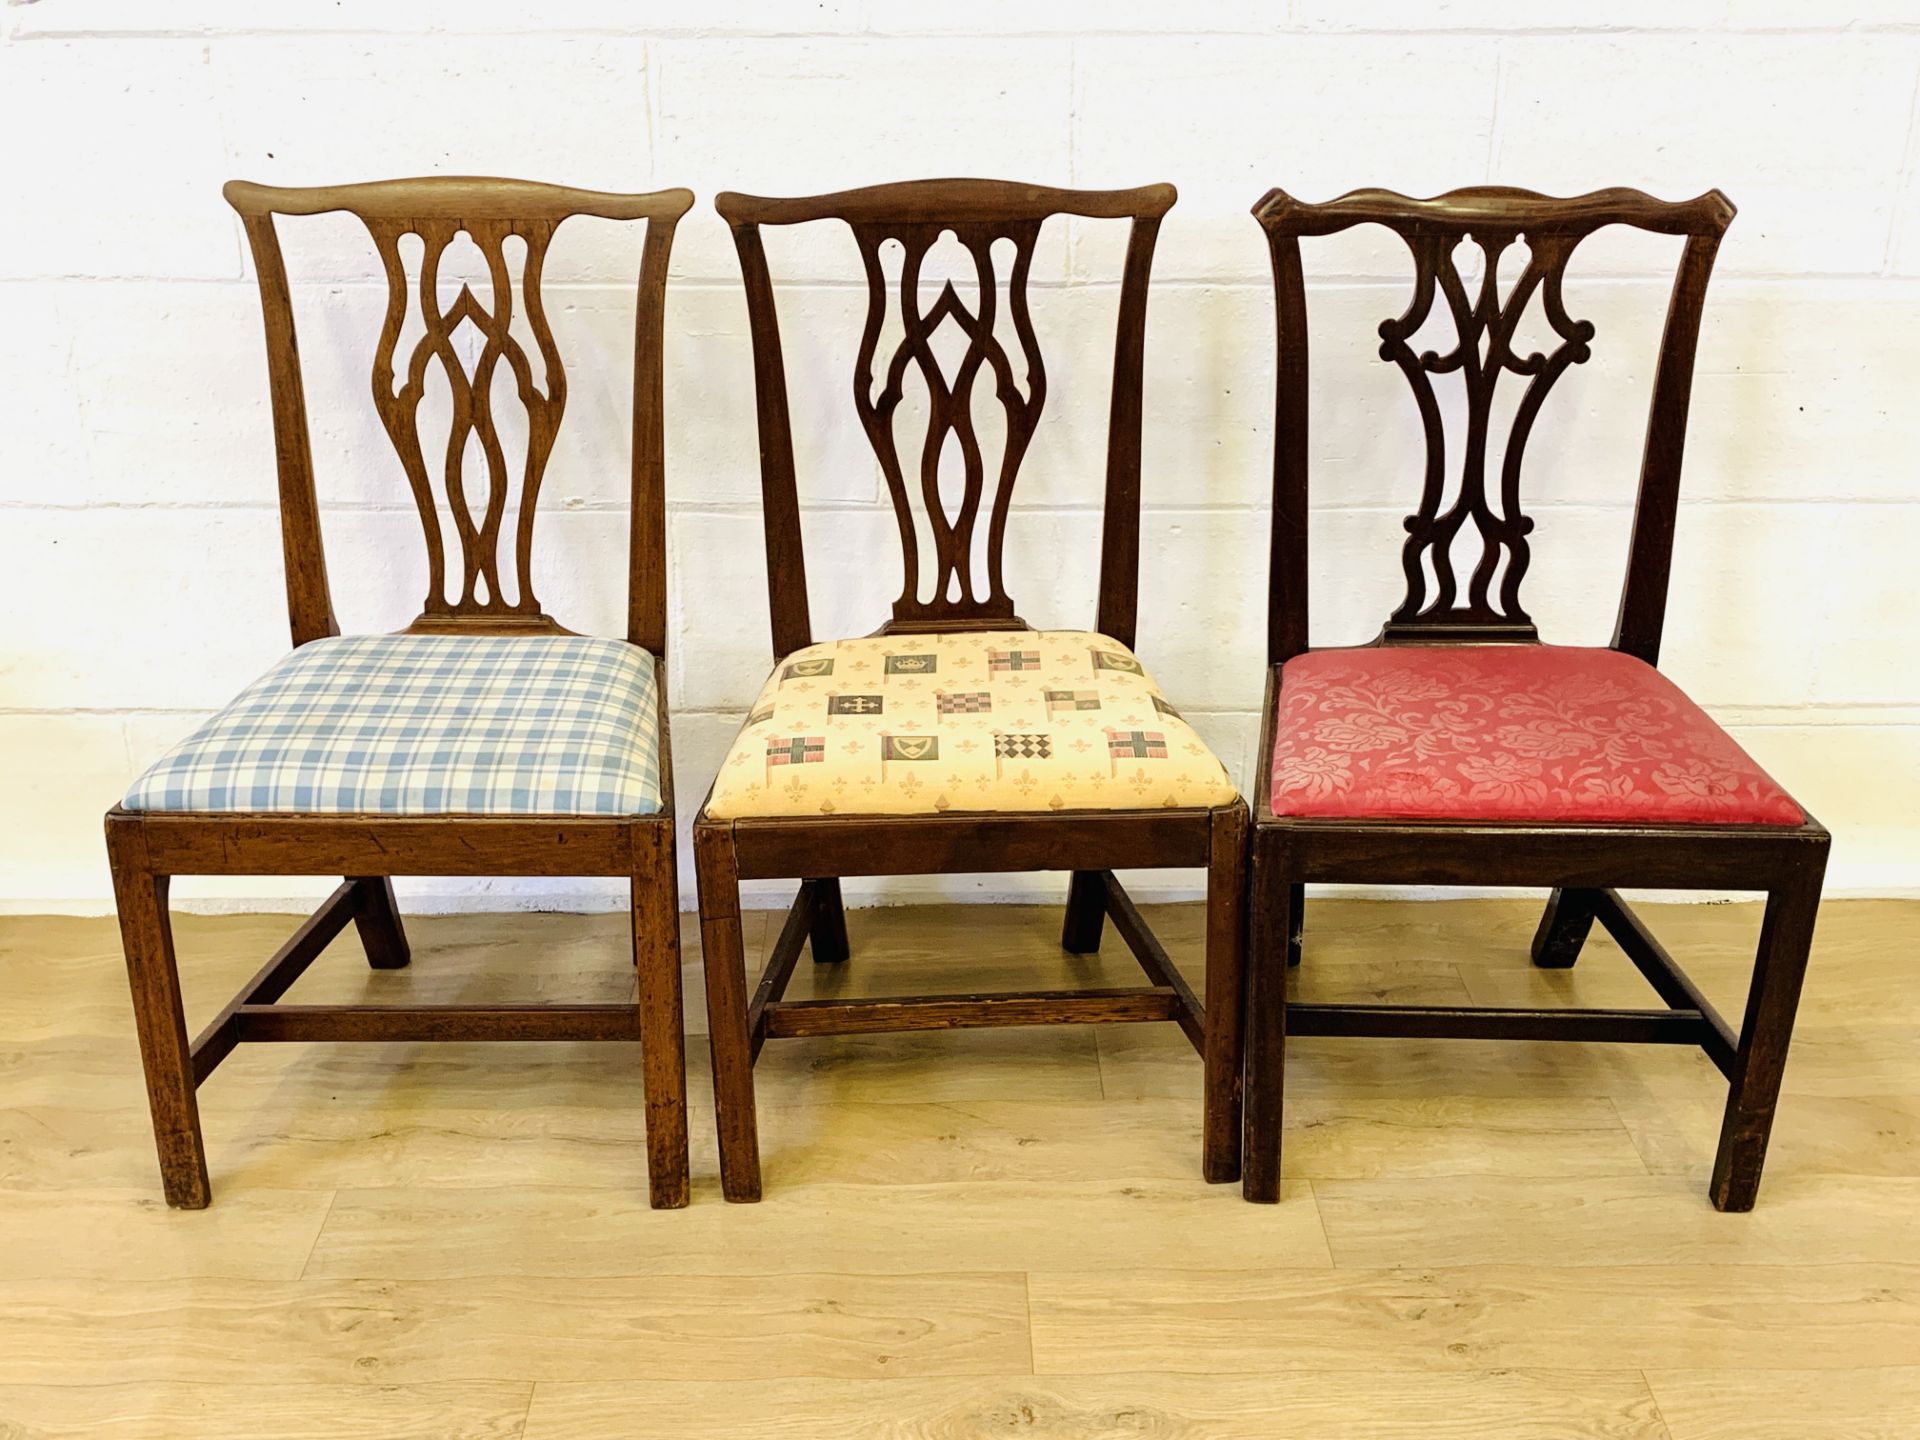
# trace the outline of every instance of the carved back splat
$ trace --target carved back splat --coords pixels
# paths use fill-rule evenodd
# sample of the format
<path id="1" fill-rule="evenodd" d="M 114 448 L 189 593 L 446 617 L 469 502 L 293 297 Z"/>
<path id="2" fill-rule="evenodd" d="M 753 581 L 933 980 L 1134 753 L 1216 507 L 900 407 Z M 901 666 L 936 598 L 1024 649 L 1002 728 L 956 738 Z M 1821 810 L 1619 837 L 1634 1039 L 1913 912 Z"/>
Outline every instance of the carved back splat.
<path id="1" fill-rule="evenodd" d="M 622 196 L 507 179 L 435 178 L 292 190 L 233 181 L 225 194 L 244 220 L 258 271 L 266 321 L 280 477 L 291 617 L 295 643 L 336 632 L 325 574 L 292 309 L 273 217 L 348 210 L 366 224 L 387 275 L 388 302 L 372 368 L 372 399 L 408 478 L 425 536 L 430 579 L 422 612 L 410 630 L 567 633 L 542 610 L 533 586 L 532 540 L 539 490 L 567 400 L 565 375 L 542 304 L 541 275 L 552 234 L 569 215 L 648 221 L 640 280 L 636 339 L 634 483 L 629 638 L 660 655 L 665 643 L 663 441 L 661 430 L 661 326 L 667 258 L 675 224 L 693 200 L 686 190 Z M 525 416 L 526 440 L 512 529 L 512 585 L 502 584 L 502 558 L 513 479 L 493 406 L 495 377 L 505 363 Z M 489 273 L 485 299 L 464 284 L 450 306 L 440 304 L 439 273 L 448 248 L 464 233 L 478 249 Z M 420 408 L 436 366 L 448 388 L 452 411 L 441 456 L 421 429 Z M 539 359 L 539 368 L 512 332 L 516 291 L 506 245 L 516 235 L 525 244 L 518 298 Z M 457 542 L 455 594 L 449 595 L 443 503 Z M 418 276 L 410 278 L 400 242 L 408 234 L 420 236 L 423 250 Z M 470 370 L 457 342 L 468 325 L 481 343 Z M 399 343 L 411 313 L 418 313 L 423 333 L 404 354 Z M 476 494 L 469 445 L 477 442 L 486 488 Z"/>
<path id="2" fill-rule="evenodd" d="M 811 642 L 789 414 L 774 298 L 758 227 L 836 218 L 848 224 L 862 259 L 869 302 L 853 378 L 856 410 L 880 464 L 895 513 L 903 560 L 903 588 L 885 630 L 951 630 L 1022 626 L 1004 586 L 1002 559 L 1013 486 L 1045 403 L 1047 380 L 1028 305 L 1028 278 L 1043 222 L 1056 213 L 1133 221 L 1120 301 L 1110 425 L 1099 627 L 1130 643 L 1137 599 L 1140 403 L 1146 284 L 1158 222 L 1176 198 L 1171 185 L 1112 192 L 1075 191 L 982 180 L 943 180 L 884 185 L 824 196 L 775 199 L 726 193 L 715 204 L 732 226 L 746 284 L 754 344 L 775 652 L 783 656 Z M 949 282 L 929 306 L 920 297 L 926 256 L 950 233 L 971 261 L 979 292 L 971 308 Z M 928 419 L 915 474 L 897 442 L 894 423 L 911 370 L 918 372 L 928 396 Z M 1005 436 L 989 488 L 989 463 L 973 420 L 974 394 L 985 376 L 1005 416 Z M 950 440 L 959 450 L 962 487 L 951 510 L 940 492 L 940 466 Z M 950 323 L 967 342 L 950 374 L 934 353 L 933 340 Z M 1019 350 L 1018 364 L 995 332 L 1003 302 Z M 882 259 L 889 240 L 902 247 L 900 274 L 891 286 Z M 901 339 L 884 357 L 879 344 L 890 312 L 899 316 Z M 926 577 L 915 512 L 916 498 L 933 542 Z M 983 510 L 986 514 L 984 585 L 972 558 Z M 998 275 L 992 249 L 1002 241 L 1014 252 L 1006 277 Z"/>
<path id="3" fill-rule="evenodd" d="M 1413 296 L 1404 314 L 1380 324 L 1381 358 L 1395 363 L 1408 380 L 1425 429 L 1426 453 L 1420 507 L 1407 518 L 1402 558 L 1407 594 L 1382 631 L 1382 642 L 1533 641 L 1538 635 L 1519 598 L 1534 521 L 1522 512 L 1521 471 L 1530 430 L 1553 384 L 1568 366 L 1588 360 L 1595 327 L 1566 311 L 1562 290 L 1567 264 L 1585 236 L 1612 223 L 1686 237 L 1656 372 L 1629 572 L 1616 644 L 1651 660 L 1657 653 L 1694 351 L 1707 276 L 1733 207 L 1718 191 L 1674 205 L 1622 188 L 1564 200 L 1504 187 L 1478 187 L 1420 201 L 1377 189 L 1357 191 L 1321 205 L 1304 204 L 1274 189 L 1254 209 L 1271 246 L 1279 317 L 1276 472 L 1270 655 L 1278 662 L 1306 648 L 1305 548 L 1307 336 L 1299 240 L 1372 222 L 1396 231 L 1413 257 Z M 1451 469 L 1433 376 L 1461 374 L 1467 416 L 1457 495 L 1442 510 Z M 1487 458 L 1495 390 L 1507 373 L 1526 380 L 1501 453 L 1496 504 L 1489 492 Z M 1515 330 L 1535 298 L 1558 343 L 1549 351 L 1514 352 Z M 1457 342 L 1447 351 L 1415 351 L 1411 342 L 1439 305 Z M 1453 543 L 1470 521 L 1482 546 L 1463 587 L 1452 560 Z M 1471 294 L 1454 256 L 1463 241 L 1476 246 L 1484 262 L 1479 285 Z M 1528 257 L 1516 276 L 1504 262 L 1518 241 Z"/>

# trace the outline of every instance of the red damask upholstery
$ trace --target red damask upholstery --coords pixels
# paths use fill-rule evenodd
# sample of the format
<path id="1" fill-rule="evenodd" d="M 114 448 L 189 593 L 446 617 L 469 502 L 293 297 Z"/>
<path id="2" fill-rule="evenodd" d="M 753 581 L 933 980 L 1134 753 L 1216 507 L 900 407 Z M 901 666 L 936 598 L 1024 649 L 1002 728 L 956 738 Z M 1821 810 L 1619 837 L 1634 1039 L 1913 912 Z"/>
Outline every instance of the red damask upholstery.
<path id="1" fill-rule="evenodd" d="M 1283 666 L 1271 769 L 1271 805 L 1276 815 L 1310 818 L 1441 819 L 1458 821 L 1802 824 L 1803 811 L 1713 720 L 1653 666 L 1612 650 L 1532 645 L 1385 646 L 1321 651 L 1298 656 Z"/>

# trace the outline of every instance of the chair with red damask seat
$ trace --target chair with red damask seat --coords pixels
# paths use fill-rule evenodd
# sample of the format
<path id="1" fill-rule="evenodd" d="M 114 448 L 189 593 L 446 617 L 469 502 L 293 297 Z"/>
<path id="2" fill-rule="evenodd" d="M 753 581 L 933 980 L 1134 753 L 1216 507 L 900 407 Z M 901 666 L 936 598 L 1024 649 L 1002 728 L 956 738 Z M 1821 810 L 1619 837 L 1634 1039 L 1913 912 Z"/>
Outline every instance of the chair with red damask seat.
<path id="1" fill-rule="evenodd" d="M 1254 208 L 1271 248 L 1278 318 L 1275 478 L 1263 760 L 1252 814 L 1244 1192 L 1253 1201 L 1277 1200 L 1285 1035 L 1499 1038 L 1674 1043 L 1701 1046 L 1731 1086 L 1709 1193 L 1719 1210 L 1753 1208 L 1818 905 L 1830 837 L 1722 729 L 1656 668 L 1664 620 L 1689 393 L 1706 283 L 1733 206 L 1717 191 L 1677 204 L 1619 188 L 1567 200 L 1491 186 L 1420 200 L 1368 189 L 1316 206 L 1273 190 Z M 1594 326 L 1568 316 L 1562 289 L 1567 263 L 1583 238 L 1613 224 L 1684 239 L 1659 350 L 1625 582 L 1609 648 L 1544 645 L 1519 601 L 1533 523 L 1520 509 L 1520 471 L 1528 432 L 1551 386 L 1566 366 L 1587 360 Z M 1402 550 L 1408 594 L 1371 646 L 1313 651 L 1307 646 L 1307 329 L 1300 239 L 1384 225 L 1412 252 L 1415 293 L 1405 314 L 1380 324 L 1380 354 L 1407 375 L 1426 431 L 1425 487 Z M 1313 882 L 1553 887 L 1532 948 L 1535 965 L 1570 967 L 1595 919 L 1610 932 L 1668 1008 L 1593 1010 L 1287 1003 L 1288 969 L 1299 962 L 1303 885 Z M 1764 891 L 1766 907 L 1743 1026 L 1737 1035 L 1611 886 Z M 1443 425 L 1432 376 L 1461 376 L 1468 431 L 1450 501 Z M 1524 381 L 1492 494 L 1485 474 L 1494 390 L 1508 372 Z M 1536 296 L 1555 347 L 1516 354 L 1515 329 Z M 1430 320 L 1451 321 L 1454 349 L 1415 351 L 1413 338 Z M 1456 575 L 1452 550 L 1470 522 L 1482 545 L 1471 576 Z M 1485 257 L 1477 287 L 1463 277 L 1454 255 L 1466 243 Z"/>

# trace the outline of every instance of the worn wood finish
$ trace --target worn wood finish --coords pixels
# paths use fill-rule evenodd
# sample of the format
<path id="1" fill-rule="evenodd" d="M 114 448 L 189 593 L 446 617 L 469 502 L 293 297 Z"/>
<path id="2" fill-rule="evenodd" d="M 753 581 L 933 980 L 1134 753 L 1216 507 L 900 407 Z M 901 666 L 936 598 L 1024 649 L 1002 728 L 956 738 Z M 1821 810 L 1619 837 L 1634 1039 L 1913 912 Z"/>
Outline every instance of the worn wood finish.
<path id="1" fill-rule="evenodd" d="M 770 1038 L 860 1034 L 987 1027 L 1138 1022 L 1176 1020 L 1182 1008 L 1180 996 L 1171 986 L 1147 986 L 1100 992 L 1073 991 L 919 996 L 863 1001 L 790 1001 L 770 1003 L 764 1010 L 765 1032 Z"/>
<path id="2" fill-rule="evenodd" d="M 204 1207 L 209 1194 L 194 1093 L 239 1043 L 248 1041 L 642 1039 L 651 1198 L 657 1207 L 685 1205 L 689 1190 L 670 748 L 667 730 L 662 337 L 667 267 L 674 227 L 693 199 L 684 189 L 623 196 L 513 180 L 436 177 L 299 190 L 232 182 L 224 193 L 243 221 L 260 286 L 274 424 L 289 618 L 294 645 L 337 634 L 326 571 L 297 336 L 276 218 L 346 210 L 365 223 L 388 280 L 387 307 L 372 366 L 372 400 L 410 484 L 426 542 L 430 587 L 412 632 L 518 635 L 568 633 L 542 609 L 534 588 L 531 541 L 542 477 L 566 406 L 566 377 L 541 298 L 542 265 L 555 229 L 574 214 L 647 222 L 637 290 L 627 639 L 655 657 L 663 805 L 660 814 L 627 818 L 154 813 L 108 812 L 107 832 L 167 1198 L 174 1205 Z M 404 970 L 412 958 L 390 877 L 422 875 L 607 875 L 631 884 L 637 1002 L 590 1006 L 288 1006 L 275 1003 L 350 921 L 373 969 Z M 348 878 L 188 1046 L 164 901 L 173 874 L 299 875 L 338 873 Z M 484 299 L 468 284 L 444 307 L 437 276 L 450 247 L 463 235 L 480 251 L 489 278 Z M 494 408 L 496 389 L 509 389 L 525 413 L 526 447 L 518 468 L 509 466 Z M 436 365 L 452 397 L 450 428 L 443 437 L 422 434 L 420 405 Z M 482 342 L 471 370 L 462 361 L 454 335 L 470 325 Z M 468 449 L 480 454 L 485 488 L 469 493 Z M 410 276 L 401 241 L 411 235 L 422 245 L 418 273 Z M 402 354 L 398 341 L 411 316 L 421 321 L 420 339 Z M 516 307 L 533 339 L 532 353 L 515 337 Z M 442 509 L 451 517 L 452 547 L 439 520 Z"/>
<path id="3" fill-rule="evenodd" d="M 1232 1179 L 1238 1167 L 1241 840 L 1246 808 L 1238 803 L 1215 811 L 1007 814 L 696 820 L 695 830 L 724 1193 L 731 1199 L 758 1199 L 761 1187 L 751 1068 L 768 1038 L 1016 1025 L 1172 1019 L 1207 1056 L 1203 1169 L 1210 1179 Z M 1003 559 L 1015 484 L 1045 407 L 1049 377 L 1027 299 L 1033 256 L 1045 224 L 1060 214 L 1131 222 L 1119 294 L 1109 409 L 1097 629 L 1133 645 L 1138 601 L 1142 392 L 1148 283 L 1159 223 L 1176 198 L 1171 185 L 1088 192 L 974 179 L 917 181 L 808 197 L 770 198 L 724 192 L 714 203 L 731 228 L 742 271 L 753 347 L 772 638 L 776 661 L 813 642 L 785 360 L 761 228 L 837 220 L 850 230 L 868 298 L 853 371 L 853 405 L 880 467 L 895 514 L 904 582 L 882 631 L 919 633 L 1024 627 L 1007 588 Z M 783 1001 L 803 939 L 811 937 L 815 960 L 836 964 L 848 951 L 839 877 L 1029 869 L 1073 871 L 1061 943 L 1070 954 L 1096 953 L 1108 914 L 1154 983 L 1144 989 L 1033 994 L 979 993 L 897 999 Z M 1114 868 L 1207 866 L 1210 894 L 1230 911 L 1209 930 L 1207 998 L 1204 1007 L 1115 883 Z M 738 920 L 740 880 L 807 877 L 750 999 Z M 928 304 L 920 293 L 928 256 L 950 238 L 973 275 L 970 297 L 949 281 Z M 925 389 L 926 430 L 904 442 L 895 429 L 909 384 Z M 1001 409 L 999 453 L 989 454 L 974 416 L 985 402 Z M 963 343 L 949 369 L 934 346 L 950 325 Z M 942 485 L 943 456 L 960 462 Z M 900 338 L 883 350 L 890 319 Z"/>
<path id="4" fill-rule="evenodd" d="M 1569 314 L 1563 278 L 1577 245 L 1596 230 L 1617 224 L 1684 238 L 1660 343 L 1614 649 L 1656 664 L 1664 620 L 1694 359 L 1711 265 L 1734 208 L 1718 190 L 1677 204 L 1619 188 L 1563 200 L 1504 187 L 1475 187 L 1420 201 L 1373 189 L 1310 205 L 1274 189 L 1253 208 L 1268 240 L 1274 278 L 1278 345 L 1267 683 L 1252 840 L 1245 1194 L 1260 1202 L 1278 1199 L 1284 1054 L 1287 1032 L 1309 1035 L 1595 1040 L 1698 1045 L 1729 1078 L 1730 1094 L 1709 1194 L 1720 1210 L 1752 1208 L 1813 925 L 1830 837 L 1810 816 L 1799 826 L 1523 824 L 1310 820 L 1274 814 L 1268 773 L 1283 665 L 1308 650 L 1308 328 L 1301 240 L 1372 223 L 1394 231 L 1413 257 L 1413 297 L 1404 313 L 1381 324 L 1381 355 L 1407 377 L 1426 437 L 1423 485 L 1401 554 L 1408 588 L 1375 644 L 1536 643 L 1539 635 L 1519 599 L 1534 521 L 1523 512 L 1522 467 L 1532 426 L 1558 376 L 1590 357 L 1594 326 Z M 1575 1012 L 1482 1006 L 1293 1005 L 1289 1016 L 1288 973 L 1298 961 L 1303 887 L 1307 882 L 1434 885 L 1541 884 L 1553 892 L 1530 946 L 1536 966 L 1571 968 L 1597 917 L 1667 1005 L 1667 1010 L 1589 1009 Z M 1770 898 L 1743 1027 L 1739 1036 L 1615 892 L 1624 886 L 1760 890 Z M 1458 373 L 1464 385 L 1467 435 L 1454 473 L 1432 377 Z M 1506 373 L 1524 379 L 1495 483 L 1486 466 L 1496 387 Z M 1512 340 L 1535 299 L 1555 342 L 1552 350 L 1517 353 Z M 1439 305 L 1452 324 L 1453 348 L 1415 352 L 1410 342 Z M 1469 523 L 1482 547 L 1464 586 L 1452 568 L 1451 550 Z M 1481 282 L 1471 292 L 1455 257 L 1469 243 L 1482 255 Z M 1528 258 L 1503 285 L 1502 259 L 1523 242 Z"/>

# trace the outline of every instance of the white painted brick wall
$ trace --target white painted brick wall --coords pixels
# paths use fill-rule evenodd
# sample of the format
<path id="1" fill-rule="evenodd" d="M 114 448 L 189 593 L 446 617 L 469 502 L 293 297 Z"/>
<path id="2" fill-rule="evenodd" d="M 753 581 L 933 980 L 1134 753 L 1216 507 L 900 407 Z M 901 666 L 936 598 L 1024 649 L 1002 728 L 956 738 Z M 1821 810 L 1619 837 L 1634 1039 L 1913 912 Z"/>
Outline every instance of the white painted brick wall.
<path id="1" fill-rule="evenodd" d="M 411 173 L 512 173 L 616 189 L 687 184 L 702 197 L 676 244 L 668 346 L 677 767 L 684 810 L 701 794 L 768 662 L 749 345 L 733 247 L 708 202 L 721 188 L 794 192 L 930 174 L 993 174 L 1080 185 L 1179 184 L 1157 257 L 1147 375 L 1143 653 L 1245 783 L 1255 759 L 1271 433 L 1271 297 L 1251 202 L 1272 183 L 1313 199 L 1366 183 L 1422 192 L 1491 181 L 1564 192 L 1622 182 L 1678 198 L 1718 184 L 1741 205 L 1711 294 L 1696 391 L 1666 664 L 1835 830 L 1834 889 L 1884 893 L 1920 889 L 1920 568 L 1920 165 L 1914 141 L 1920 10 L 1911 0 L 1660 0 L 1570 7 L 1509 0 L 1105 1 L 1099 4 L 556 0 L 541 7 L 362 0 L 265 6 L 254 0 L 10 0 L 0 8 L 0 122 L 9 199 L 0 245 L 0 746 L 11 781 L 0 840 L 0 907 L 105 909 L 100 813 L 139 769 L 286 647 L 262 345 L 249 259 L 218 185 L 234 175 L 297 185 Z M 1539 524 L 1529 602 L 1555 639 L 1602 641 L 1614 611 L 1670 243 L 1605 235 L 1582 252 L 1569 296 L 1600 329 L 1593 363 L 1569 372 L 1536 430 L 1529 481 Z M 1379 233 L 1326 242 L 1314 255 L 1315 640 L 1364 640 L 1398 597 L 1398 520 L 1409 504 L 1420 433 L 1397 374 L 1374 357 L 1374 325 L 1402 308 L 1405 258 Z M 402 479 L 364 394 L 382 296 L 377 264 L 353 220 L 333 217 L 287 226 L 337 599 L 350 626 L 398 625 L 415 611 L 425 572 Z M 539 534 L 545 600 L 578 628 L 619 627 L 631 291 L 638 236 L 584 220 L 561 234 L 547 276 L 571 391 Z M 1037 623 L 1089 622 L 1119 226 L 1053 226 L 1033 271 L 1052 394 L 1019 491 L 1008 564 L 1015 595 Z M 873 563 L 815 562 L 814 616 L 821 634 L 871 629 L 895 586 L 891 514 L 846 394 L 862 299 L 842 232 L 770 234 L 788 342 L 810 539 Z M 439 882 L 410 885 L 410 905 L 614 904 L 611 886 Z M 262 904 L 319 892 L 276 881 L 180 884 L 188 904 Z M 1019 894 L 1019 881 L 965 879 L 944 894 Z"/>

